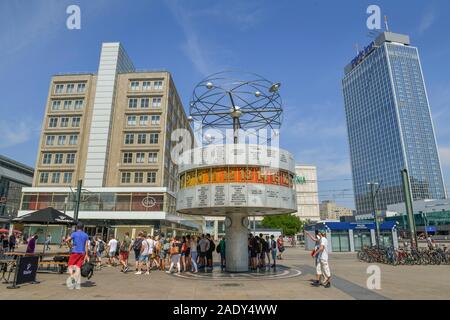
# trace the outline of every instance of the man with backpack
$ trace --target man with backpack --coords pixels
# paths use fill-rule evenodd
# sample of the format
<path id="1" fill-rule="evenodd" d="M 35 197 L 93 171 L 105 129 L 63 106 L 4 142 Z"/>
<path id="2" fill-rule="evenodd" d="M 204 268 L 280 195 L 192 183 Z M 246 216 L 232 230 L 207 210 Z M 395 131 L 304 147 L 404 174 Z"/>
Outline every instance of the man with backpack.
<path id="1" fill-rule="evenodd" d="M 121 242 L 119 255 L 120 253 L 120 263 L 122 266 L 121 272 L 122 272 L 126 273 L 129 269 L 128 268 L 128 259 L 129 253 L 131 250 L 131 240 L 129 236 L 129 232 L 126 232 L 123 241 Z"/>
<path id="2" fill-rule="evenodd" d="M 96 265 L 98 269 L 101 267 L 101 261 L 103 254 L 103 253 L 105 250 L 105 242 L 102 240 L 101 235 L 98 234 L 96 237 L 95 242 L 95 247 L 94 252 Z"/>
<path id="3" fill-rule="evenodd" d="M 225 253 L 226 247 L 225 237 L 223 235 L 216 249 L 216 252 L 220 254 L 221 260 L 221 270 L 223 271 L 225 269 L 226 257 Z"/>
<path id="4" fill-rule="evenodd" d="M 207 265 L 210 270 L 214 269 L 213 268 L 213 253 L 215 250 L 216 246 L 213 240 L 212 239 L 210 234 L 207 234 L 206 237 L 209 242 L 209 247 L 207 251 L 206 250 L 206 255 Z"/>
<path id="5" fill-rule="evenodd" d="M 138 271 L 134 274 L 138 275 L 142 274 L 142 271 L 143 265 L 146 265 L 146 270 L 145 274 L 148 275 L 150 274 L 149 254 L 150 250 L 150 244 L 148 240 L 147 239 L 147 233 L 143 231 L 142 238 L 141 247 L 140 251 L 139 260 Z"/>
<path id="6" fill-rule="evenodd" d="M 165 260 L 169 258 L 170 243 L 167 238 L 166 238 L 164 233 L 161 233 L 160 242 L 161 249 L 159 254 L 160 256 L 160 269 L 163 271 L 165 271 Z"/>
<path id="7" fill-rule="evenodd" d="M 136 273 L 138 271 L 140 254 L 141 253 L 141 249 L 143 238 L 143 233 L 141 230 L 138 234 L 137 238 L 134 241 L 132 245 L 132 248 L 134 252 L 135 258 L 135 269 Z"/>

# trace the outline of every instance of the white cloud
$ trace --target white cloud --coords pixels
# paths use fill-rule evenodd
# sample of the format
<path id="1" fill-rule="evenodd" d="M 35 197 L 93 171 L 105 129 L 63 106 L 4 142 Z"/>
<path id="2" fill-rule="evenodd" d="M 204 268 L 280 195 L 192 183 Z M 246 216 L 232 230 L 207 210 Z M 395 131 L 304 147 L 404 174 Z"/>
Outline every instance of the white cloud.
<path id="1" fill-rule="evenodd" d="M 450 167 L 450 147 L 444 147 L 440 146 L 439 149 L 440 158 L 441 162 L 441 165 L 446 167 Z"/>
<path id="2" fill-rule="evenodd" d="M 40 128 L 36 126 L 35 121 L 28 120 L 10 121 L 4 120 L 0 120 L 0 148 L 5 148 L 14 146 L 22 144 L 39 135 Z"/>
<path id="3" fill-rule="evenodd" d="M 418 27 L 419 31 L 419 34 L 423 34 L 432 26 L 435 21 L 437 17 L 437 16 L 434 11 L 435 10 L 429 10 L 429 11 L 425 13 L 422 17 Z"/>

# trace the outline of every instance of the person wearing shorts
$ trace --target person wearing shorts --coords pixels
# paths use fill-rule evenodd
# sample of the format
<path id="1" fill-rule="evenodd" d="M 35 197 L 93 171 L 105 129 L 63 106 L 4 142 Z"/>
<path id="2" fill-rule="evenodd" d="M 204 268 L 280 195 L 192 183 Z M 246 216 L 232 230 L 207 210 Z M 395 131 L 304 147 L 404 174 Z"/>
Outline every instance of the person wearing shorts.
<path id="1" fill-rule="evenodd" d="M 68 264 L 68 270 L 70 275 L 67 281 L 67 285 L 69 289 L 81 289 L 81 269 L 82 265 L 85 261 L 89 261 L 89 254 L 88 256 L 89 248 L 89 238 L 87 234 L 83 231 L 83 223 L 78 223 L 77 227 L 77 231 L 72 233 L 68 240 L 72 248 Z"/>
<path id="2" fill-rule="evenodd" d="M 276 268 L 277 250 L 277 244 L 275 240 L 274 239 L 274 235 L 271 235 L 270 245 L 272 256 L 273 263 L 271 267 L 275 269 Z"/>
<path id="3" fill-rule="evenodd" d="M 120 257 L 120 263 L 122 266 L 121 272 L 127 273 L 128 269 L 128 259 L 129 253 L 131 249 L 131 240 L 128 232 L 126 232 L 123 240 L 120 246 L 120 251 L 119 249 Z"/>
<path id="4" fill-rule="evenodd" d="M 142 274 L 142 270 L 144 265 L 146 265 L 146 275 L 150 275 L 149 256 L 150 245 L 147 239 L 147 235 L 144 231 L 143 236 L 143 240 L 141 246 L 139 258 L 138 272 L 134 273 L 138 275 Z"/>

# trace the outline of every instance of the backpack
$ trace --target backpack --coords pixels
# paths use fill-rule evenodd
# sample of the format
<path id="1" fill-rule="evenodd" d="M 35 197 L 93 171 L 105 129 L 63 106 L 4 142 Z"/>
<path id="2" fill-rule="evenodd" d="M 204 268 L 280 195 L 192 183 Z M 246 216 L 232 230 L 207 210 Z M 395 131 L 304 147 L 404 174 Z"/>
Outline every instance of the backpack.
<path id="1" fill-rule="evenodd" d="M 81 269 L 81 275 L 82 277 L 86 277 L 89 279 L 93 276 L 94 270 L 94 264 L 90 262 L 85 261 L 82 266 Z"/>
<path id="2" fill-rule="evenodd" d="M 139 251 L 141 250 L 142 244 L 143 239 L 141 238 L 137 239 L 136 239 L 133 244 L 133 248 L 135 251 Z"/>
<path id="3" fill-rule="evenodd" d="M 98 245 L 98 252 L 102 253 L 105 249 L 105 244 L 102 240 L 98 240 L 97 243 L 98 243 L 97 247 Z"/>
<path id="4" fill-rule="evenodd" d="M 220 253 L 221 251 L 221 244 L 219 243 L 216 248 L 216 253 Z"/>
<path id="5" fill-rule="evenodd" d="M 214 242 L 215 241 L 209 240 L 210 244 L 209 252 L 210 250 L 210 252 L 214 252 L 215 248 L 216 250 L 216 246 Z"/>
<path id="6" fill-rule="evenodd" d="M 164 238 L 163 250 L 166 252 L 168 252 L 170 248 L 170 243 L 165 239 Z"/>
<path id="7" fill-rule="evenodd" d="M 180 253 L 180 249 L 179 244 L 175 243 L 174 242 L 170 248 L 170 254 L 178 254 Z"/>

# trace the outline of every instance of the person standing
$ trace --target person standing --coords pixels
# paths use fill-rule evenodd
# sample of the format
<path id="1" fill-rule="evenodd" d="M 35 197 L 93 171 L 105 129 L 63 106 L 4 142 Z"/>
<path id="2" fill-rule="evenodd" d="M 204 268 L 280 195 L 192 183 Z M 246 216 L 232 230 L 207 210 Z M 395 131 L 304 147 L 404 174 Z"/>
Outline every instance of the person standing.
<path id="1" fill-rule="evenodd" d="M 318 257 L 318 256 L 314 254 L 320 249 L 320 235 L 318 230 L 315 230 L 315 237 L 313 237 L 310 233 L 305 230 L 305 234 L 313 241 L 314 241 L 314 248 L 311 254 L 312 258 L 313 257 L 316 270 L 316 280 L 312 282 L 314 283 L 312 284 L 320 284 L 321 273 L 321 269 Z"/>
<path id="2" fill-rule="evenodd" d="M 14 233 L 13 232 L 9 238 L 9 252 L 14 252 L 16 244 L 16 237 Z"/>
<path id="3" fill-rule="evenodd" d="M 284 244 L 283 241 L 283 237 L 284 236 L 280 235 L 277 240 L 278 257 L 279 260 L 283 259 L 282 258 L 282 254 L 285 250 Z"/>
<path id="4" fill-rule="evenodd" d="M 207 265 L 209 270 L 212 270 L 213 268 L 213 253 L 215 250 L 216 246 L 210 234 L 207 234 L 206 237 L 209 242 L 209 246 L 207 251 L 206 253 Z"/>
<path id="5" fill-rule="evenodd" d="M 218 253 L 220 254 L 221 262 L 221 268 L 222 272 L 225 268 L 226 266 L 226 253 L 225 255 L 226 249 L 226 245 L 225 236 L 222 236 L 220 241 L 218 245 Z"/>
<path id="6" fill-rule="evenodd" d="M 265 253 L 267 258 L 268 264 L 266 265 L 270 268 L 271 261 L 270 257 L 271 253 L 270 239 L 268 235 L 266 235 L 265 240 L 266 246 Z"/>
<path id="7" fill-rule="evenodd" d="M 206 239 L 204 234 L 202 234 L 201 238 L 198 243 L 199 249 L 199 268 L 205 268 L 206 264 L 206 260 L 207 252 L 209 249 L 210 244 L 209 240 Z"/>
<path id="8" fill-rule="evenodd" d="M 26 248 L 26 253 L 33 254 L 35 250 L 36 242 L 37 244 L 38 235 L 36 234 L 28 240 L 27 249 Z"/>
<path id="9" fill-rule="evenodd" d="M 45 246 L 45 250 L 51 250 L 50 246 L 51 240 L 51 236 L 49 233 L 46 238 L 44 246 Z"/>
<path id="10" fill-rule="evenodd" d="M 277 250 L 277 243 L 274 238 L 274 235 L 271 235 L 270 238 L 271 238 L 270 242 L 270 246 L 272 257 L 273 263 L 271 267 L 275 269 L 276 269 Z"/>
<path id="11" fill-rule="evenodd" d="M 250 237 L 248 245 L 249 247 L 250 252 L 250 256 L 251 270 L 253 271 L 257 270 L 257 239 L 253 236 L 255 235 L 251 234 Z"/>
<path id="12" fill-rule="evenodd" d="M 150 269 L 151 271 L 153 262 L 156 264 L 157 270 L 160 266 L 160 265 L 157 259 L 156 248 L 156 242 L 153 236 L 149 235 L 147 241 L 148 239 L 149 247 L 149 271 Z"/>
<path id="13" fill-rule="evenodd" d="M 2 248 L 4 252 L 8 251 L 9 246 L 9 242 L 7 234 L 2 234 L 1 239 L 2 244 Z"/>
<path id="14" fill-rule="evenodd" d="M 163 232 L 162 232 L 158 241 L 160 249 L 159 250 L 160 266 L 160 270 L 165 271 L 166 260 L 169 252 L 170 245 Z"/>
<path id="15" fill-rule="evenodd" d="M 320 236 L 320 246 L 318 250 L 314 253 L 314 257 L 318 256 L 318 260 L 320 265 L 320 273 L 319 278 L 321 274 L 322 275 L 324 276 L 324 282 L 321 284 L 326 288 L 330 288 L 331 286 L 331 274 L 328 262 L 328 242 L 326 236 L 326 231 L 322 230 L 319 232 Z M 320 286 L 320 282 L 318 283 L 313 283 L 312 285 L 317 287 Z"/>
<path id="16" fill-rule="evenodd" d="M 171 273 L 174 266 L 176 263 L 177 268 L 177 272 L 180 273 L 181 271 L 180 259 L 181 251 L 181 243 L 178 238 L 179 237 L 174 237 L 171 243 L 170 249 L 170 253 L 171 263 L 168 271 L 165 272 L 170 273 Z"/>
<path id="17" fill-rule="evenodd" d="M 264 239 L 263 235 L 264 234 L 260 233 L 259 238 L 261 248 L 260 257 L 260 268 L 266 268 L 265 257 L 266 257 L 267 245 L 268 245 Z"/>
<path id="18" fill-rule="evenodd" d="M 190 247 L 191 268 L 191 272 L 196 273 L 198 272 L 197 260 L 198 254 L 197 248 L 198 244 L 197 240 L 197 236 L 193 235 L 195 236 L 192 236 L 189 243 Z"/>
<path id="19" fill-rule="evenodd" d="M 184 236 L 182 236 L 181 247 L 181 264 L 183 268 L 184 273 L 185 272 L 187 271 L 186 266 L 186 258 L 187 246 L 186 237 Z"/>
<path id="20" fill-rule="evenodd" d="M 77 231 L 72 233 L 68 239 L 69 245 L 71 247 L 71 251 L 68 264 L 68 270 L 70 275 L 66 282 L 69 289 L 81 289 L 81 269 L 82 265 L 85 261 L 89 261 L 89 256 L 88 254 L 89 246 L 88 242 L 89 238 L 87 234 L 83 230 L 83 225 L 80 221 L 76 226 Z"/>
<path id="21" fill-rule="evenodd" d="M 128 261 L 129 253 L 131 250 L 131 240 L 129 236 L 129 232 L 125 232 L 124 238 L 122 242 L 121 242 L 119 255 L 120 257 L 120 263 L 122 266 L 121 272 L 125 273 L 129 270 L 128 265 Z"/>
<path id="22" fill-rule="evenodd" d="M 116 264 L 116 255 L 118 243 L 114 236 L 111 236 L 107 246 L 108 248 L 108 259 L 109 263 L 111 266 L 115 266 Z"/>

